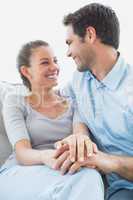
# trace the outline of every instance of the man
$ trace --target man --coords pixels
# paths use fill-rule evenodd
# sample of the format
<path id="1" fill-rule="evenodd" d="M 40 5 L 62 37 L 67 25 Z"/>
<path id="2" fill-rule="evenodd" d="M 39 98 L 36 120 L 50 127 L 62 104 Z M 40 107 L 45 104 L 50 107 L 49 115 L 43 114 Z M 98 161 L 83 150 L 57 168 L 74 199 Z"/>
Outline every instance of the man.
<path id="1" fill-rule="evenodd" d="M 98 153 L 92 155 L 84 164 L 89 167 L 94 166 L 106 175 L 108 185 L 107 190 L 107 200 L 133 200 L 133 90 L 132 86 L 133 80 L 133 68 L 125 62 L 117 50 L 119 46 L 119 34 L 120 36 L 119 22 L 115 13 L 112 9 L 103 5 L 96 3 L 92 3 L 68 15 L 64 19 L 64 24 L 67 28 L 67 35 L 66 42 L 68 46 L 67 55 L 73 58 L 77 66 L 77 70 L 74 75 L 72 83 L 67 90 L 71 96 L 73 96 L 76 100 L 82 121 L 89 127 L 93 138 L 99 149 Z M 80 165 L 75 166 L 75 172 Z"/>

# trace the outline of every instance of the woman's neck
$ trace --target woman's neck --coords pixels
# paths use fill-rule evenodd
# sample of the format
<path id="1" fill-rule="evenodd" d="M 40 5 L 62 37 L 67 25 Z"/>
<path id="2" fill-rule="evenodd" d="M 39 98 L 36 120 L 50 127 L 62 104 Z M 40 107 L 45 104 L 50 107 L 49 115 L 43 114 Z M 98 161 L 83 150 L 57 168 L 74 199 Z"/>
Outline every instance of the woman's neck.
<path id="1" fill-rule="evenodd" d="M 55 104 L 59 101 L 59 96 L 57 95 L 55 90 L 53 89 L 48 89 L 44 88 L 46 89 L 42 88 L 44 89 L 32 89 L 31 93 L 28 98 L 28 101 L 33 105 L 36 107 L 40 107 L 51 106 Z"/>

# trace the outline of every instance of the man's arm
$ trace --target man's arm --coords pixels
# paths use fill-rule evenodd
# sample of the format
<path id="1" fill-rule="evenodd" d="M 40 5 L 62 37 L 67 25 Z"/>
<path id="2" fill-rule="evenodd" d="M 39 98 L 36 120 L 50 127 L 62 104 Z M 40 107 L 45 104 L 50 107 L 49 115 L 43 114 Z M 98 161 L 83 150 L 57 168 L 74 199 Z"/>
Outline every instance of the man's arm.
<path id="1" fill-rule="evenodd" d="M 110 155 L 102 152 L 100 151 L 98 151 L 98 153 L 93 155 L 92 157 L 88 158 L 88 161 L 87 159 L 86 164 L 84 163 L 82 163 L 82 166 L 85 165 L 89 167 L 92 165 L 96 166 L 97 169 L 105 173 L 106 174 L 112 173 L 112 172 L 116 173 L 122 177 L 129 180 L 129 181 L 133 181 L 133 157 L 123 156 Z"/>
<path id="2" fill-rule="evenodd" d="M 121 176 L 131 181 L 133 181 L 133 157 L 129 157 L 125 156 L 126 157 L 122 156 L 114 156 L 114 160 L 116 160 L 113 162 L 117 162 L 117 168 L 113 171 L 115 172 Z"/>

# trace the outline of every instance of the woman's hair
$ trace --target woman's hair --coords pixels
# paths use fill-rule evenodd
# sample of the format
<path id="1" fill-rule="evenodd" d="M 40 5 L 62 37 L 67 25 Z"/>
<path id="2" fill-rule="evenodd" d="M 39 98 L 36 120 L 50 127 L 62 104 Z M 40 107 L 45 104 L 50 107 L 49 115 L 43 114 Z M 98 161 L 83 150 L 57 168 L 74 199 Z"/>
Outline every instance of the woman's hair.
<path id="1" fill-rule="evenodd" d="M 50 45 L 46 42 L 41 40 L 36 40 L 34 41 L 29 42 L 25 44 L 24 44 L 20 50 L 18 55 L 17 58 L 17 67 L 21 77 L 24 85 L 31 91 L 31 85 L 28 79 L 22 74 L 20 69 L 21 69 L 22 66 L 24 66 L 28 68 L 31 67 L 30 64 L 30 59 L 33 52 L 36 48 L 43 46 L 48 46 Z"/>

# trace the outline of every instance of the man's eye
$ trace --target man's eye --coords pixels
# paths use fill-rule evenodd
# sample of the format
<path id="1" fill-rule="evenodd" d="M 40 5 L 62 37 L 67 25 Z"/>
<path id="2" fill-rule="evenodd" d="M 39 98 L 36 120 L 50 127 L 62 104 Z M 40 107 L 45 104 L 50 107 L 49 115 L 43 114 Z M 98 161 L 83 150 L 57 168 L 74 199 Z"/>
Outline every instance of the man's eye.
<path id="1" fill-rule="evenodd" d="M 54 60 L 54 63 L 58 63 L 58 60 Z"/>

